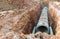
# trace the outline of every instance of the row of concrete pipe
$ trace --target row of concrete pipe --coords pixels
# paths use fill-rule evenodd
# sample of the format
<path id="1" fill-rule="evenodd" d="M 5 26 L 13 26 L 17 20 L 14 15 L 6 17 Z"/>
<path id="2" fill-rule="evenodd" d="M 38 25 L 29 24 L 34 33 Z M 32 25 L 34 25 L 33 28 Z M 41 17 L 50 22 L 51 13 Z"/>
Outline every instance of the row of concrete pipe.
<path id="1" fill-rule="evenodd" d="M 33 33 L 35 34 L 36 33 L 40 31 L 40 32 L 44 32 L 48 34 L 53 35 L 53 31 L 51 26 L 49 26 L 48 15 L 48 7 L 44 7 L 42 10 L 41 15 L 36 26 L 34 26 L 34 28 L 32 32 Z"/>

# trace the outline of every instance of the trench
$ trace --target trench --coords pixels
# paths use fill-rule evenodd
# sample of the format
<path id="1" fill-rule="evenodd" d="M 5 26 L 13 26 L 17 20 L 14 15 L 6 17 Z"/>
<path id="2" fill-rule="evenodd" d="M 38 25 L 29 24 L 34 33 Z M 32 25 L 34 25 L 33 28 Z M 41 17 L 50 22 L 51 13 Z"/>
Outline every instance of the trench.
<path id="1" fill-rule="evenodd" d="M 22 24 L 22 26 L 25 26 L 25 28 L 23 29 L 23 32 L 24 34 L 29 34 L 32 33 L 35 34 L 35 33 L 39 32 L 39 31 L 43 33 L 44 32 L 50 35 L 55 35 L 56 34 L 56 30 L 55 31 L 56 27 L 54 22 L 54 20 L 51 20 L 52 19 L 52 17 L 51 18 L 49 13 L 50 13 L 49 10 L 47 9 L 47 11 L 45 12 L 45 11 L 43 11 L 43 9 L 45 7 L 49 8 L 49 7 L 47 7 L 47 5 L 43 5 L 45 3 L 41 4 L 42 6 L 40 7 L 41 9 L 39 11 L 35 11 L 33 10 L 31 12 L 30 11 L 28 12 L 29 14 L 27 14 L 25 13 L 25 15 L 23 15 L 22 19 L 25 17 L 26 19 L 25 20 L 21 20 L 21 22 L 25 23 L 24 21 L 29 21 L 29 22 L 27 22 L 27 24 L 25 25 Z M 8 11 L 9 10 L 15 9 L 15 8 L 19 10 L 19 9 L 22 9 L 23 11 L 22 12 L 24 12 L 24 10 L 23 9 L 25 9 L 25 7 L 27 7 L 26 10 L 29 10 L 33 6 L 28 4 L 28 3 L 25 3 L 26 1 L 23 0 L 22 1 L 21 0 L 18 2 L 18 0 L 15 1 L 17 4 L 14 4 L 14 0 L 12 2 L 9 2 L 9 0 L 8 1 L 10 5 L 8 5 L 8 8 L 4 9 L 4 6 L 2 7 L 3 8 L 1 11 L 5 11 L 5 10 Z M 38 20 L 35 20 L 36 18 L 34 18 L 33 14 L 36 15 L 36 14 L 34 14 L 36 12 L 36 13 L 39 13 L 39 16 L 37 15 Z M 16 31 L 19 32 L 20 29 L 19 26 L 17 26 L 18 29 L 15 29 Z M 11 9 L 9 9 L 9 6 L 11 6 Z M 53 22 L 53 23 L 51 24 L 51 21 Z M 39 24 L 44 23 L 42 25 Z M 31 1 L 28 1 L 28 2 L 31 2 Z M 17 13 L 20 13 L 20 12 L 17 12 Z M 47 14 L 44 14 L 44 13 L 47 13 Z M 20 25 L 17 23 L 17 25 Z M 24 3 L 22 3 L 24 1 Z M 21 6 L 20 8 L 19 6 Z M 2 8 L 0 7 L 0 9 Z M 43 15 L 45 15 L 44 17 Z M 41 19 L 39 20 L 39 18 Z M 37 22 L 35 23 L 35 21 Z M 31 15 L 31 18 L 30 18 Z M 19 5 L 17 6 L 17 5 Z M 22 6 L 24 6 L 22 7 Z M 38 17 L 40 17 L 38 18 Z M 29 20 L 29 19 L 31 19 Z M 40 23 L 38 24 L 38 23 Z M 18 2 L 18 3 L 17 2 Z M 32 3 L 33 4 L 33 3 Z M 35 4 L 35 3 L 34 3 Z M 7 5 L 7 4 L 6 4 Z M 38 10 L 38 9 L 37 9 Z M 33 13 L 33 14 L 32 14 Z M 43 13 L 43 14 L 42 14 Z M 16 16 L 16 15 L 15 15 Z M 26 15 L 26 16 L 25 16 Z M 46 18 L 45 18 L 46 17 Z M 27 19 L 27 20 L 26 20 Z M 20 21 L 19 21 L 20 22 Z"/>

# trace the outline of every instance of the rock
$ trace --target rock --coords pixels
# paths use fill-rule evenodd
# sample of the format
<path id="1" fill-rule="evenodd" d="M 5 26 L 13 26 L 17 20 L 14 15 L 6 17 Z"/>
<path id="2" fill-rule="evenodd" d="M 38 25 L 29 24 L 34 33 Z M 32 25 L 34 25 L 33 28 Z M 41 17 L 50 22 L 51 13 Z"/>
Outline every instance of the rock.
<path id="1" fill-rule="evenodd" d="M 60 37 L 60 9 L 58 8 L 59 6 L 57 5 L 60 5 L 60 2 L 53 2 L 52 4 L 52 1 L 49 5 L 49 13 L 50 11 L 49 15 L 51 19 L 51 22 L 53 26 L 55 34 L 57 37 Z"/>
<path id="2" fill-rule="evenodd" d="M 28 0 L 28 1 L 27 0 L 24 0 L 24 2 L 23 2 L 23 0 L 22 1 L 21 3 L 26 3 L 26 5 L 22 5 L 24 8 L 21 9 L 9 10 L 8 11 L 2 11 L 2 12 L 0 12 L 0 22 L 2 24 L 3 28 L 0 30 L 0 32 L 8 32 L 12 30 L 17 32 L 23 32 L 23 33 L 27 33 L 28 32 L 28 33 L 31 33 L 32 29 L 36 22 L 37 23 L 37 20 L 38 20 L 39 16 L 40 13 L 38 13 L 40 8 L 39 2 L 34 0 L 34 1 L 31 0 L 31 1 Z M 14 4 L 15 2 L 18 2 L 18 4 L 21 4 L 19 3 L 20 1 L 15 1 L 15 0 L 13 0 L 13 3 L 12 4 L 14 4 L 15 6 L 17 6 L 17 4 Z M 26 6 L 26 8 L 24 6 Z M 30 5 L 30 4 L 32 4 Z M 30 6 L 28 7 L 28 6 Z M 8 0 L 9 1 L 9 0 Z M 27 2 L 26 2 L 27 1 Z M 29 3 L 28 3 L 29 2 Z M 27 6 L 26 5 L 27 5 Z M 32 5 L 33 5 L 33 6 Z M 32 27 L 31 27 L 32 26 Z M 28 28 L 29 28 L 29 29 Z M 28 29 L 28 30 L 27 29 Z"/>
<path id="3" fill-rule="evenodd" d="M 40 15 L 40 9 L 41 9 L 40 2 L 39 2 L 40 0 L 5 0 L 5 1 L 4 0 L 1 1 L 2 3 L 0 3 L 1 5 L 3 3 L 5 4 L 6 1 L 6 5 L 8 4 L 9 6 L 5 6 L 9 8 L 9 6 L 15 7 L 13 9 L 8 9 L 7 8 L 5 9 L 5 7 L 4 7 L 5 5 L 4 6 L 2 5 L 3 7 L 2 6 L 3 10 L 1 9 L 1 11 L 0 11 L 0 33 L 1 33 L 1 35 L 3 35 L 3 39 L 5 38 L 5 39 L 13 39 L 12 37 L 13 37 L 13 33 L 11 37 L 8 35 L 7 37 L 4 35 L 12 31 L 15 33 L 16 32 L 16 33 L 24 33 L 24 34 L 28 34 L 31 33 L 34 26 L 37 22 L 39 18 L 39 15 Z M 19 39 L 19 37 L 18 38 L 14 35 L 14 39 L 16 39 L 16 38 Z M 22 38 L 22 39 L 24 39 Z M 7 10 L 6 9 L 7 9 Z M 8 36 L 9 36 L 9 37 Z"/>

